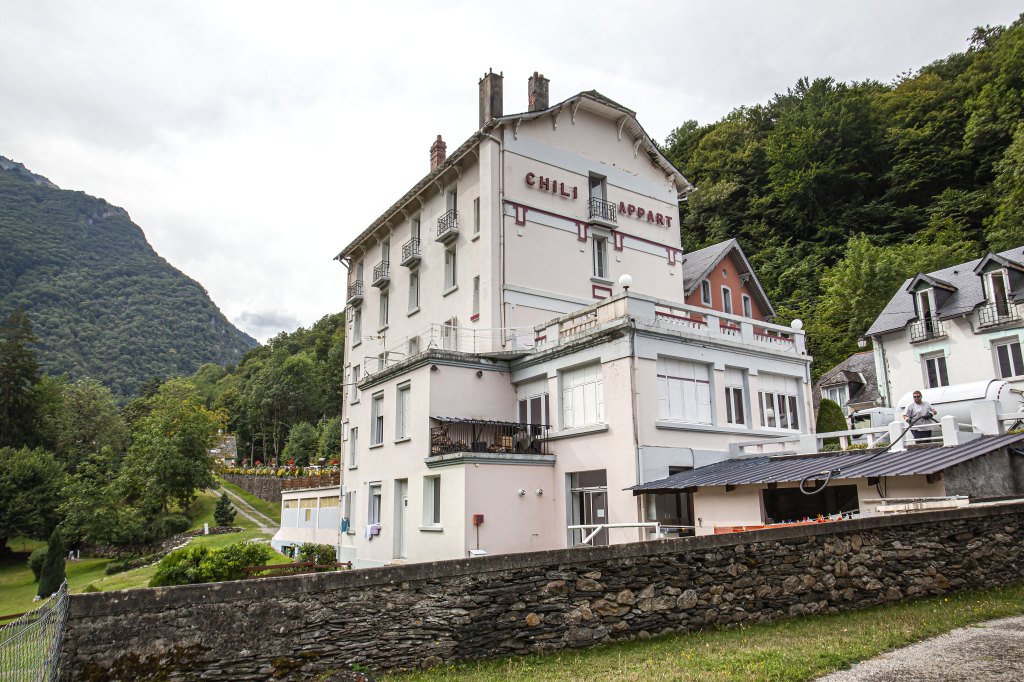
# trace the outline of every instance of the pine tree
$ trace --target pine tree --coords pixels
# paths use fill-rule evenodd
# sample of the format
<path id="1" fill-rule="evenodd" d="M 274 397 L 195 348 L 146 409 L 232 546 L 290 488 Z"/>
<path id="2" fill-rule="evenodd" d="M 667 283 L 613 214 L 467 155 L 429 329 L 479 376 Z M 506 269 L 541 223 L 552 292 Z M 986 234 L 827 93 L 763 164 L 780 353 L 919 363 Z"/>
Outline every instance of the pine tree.
<path id="1" fill-rule="evenodd" d="M 38 591 L 38 596 L 45 598 L 57 592 L 66 579 L 65 564 L 65 549 L 59 529 L 55 529 L 52 533 L 49 540 L 46 557 L 42 568 Z"/>
<path id="2" fill-rule="evenodd" d="M 215 508 L 214 515 L 215 520 L 218 526 L 232 526 L 237 512 L 233 508 L 227 493 L 223 493 Z"/>
<path id="3" fill-rule="evenodd" d="M 39 366 L 30 345 L 37 343 L 29 317 L 22 309 L 11 314 L 0 327 L 0 447 L 18 448 L 35 445 L 37 424 L 36 413 L 36 403 L 33 388 L 39 379 Z"/>

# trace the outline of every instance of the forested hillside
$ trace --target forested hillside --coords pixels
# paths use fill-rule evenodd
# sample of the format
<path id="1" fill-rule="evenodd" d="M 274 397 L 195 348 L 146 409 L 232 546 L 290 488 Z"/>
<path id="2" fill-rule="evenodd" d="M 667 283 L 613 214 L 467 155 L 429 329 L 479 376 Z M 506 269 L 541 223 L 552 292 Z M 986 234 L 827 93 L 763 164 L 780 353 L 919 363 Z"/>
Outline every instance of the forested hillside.
<path id="1" fill-rule="evenodd" d="M 293 461 L 302 466 L 322 457 L 326 463 L 339 456 L 341 442 L 340 419 L 344 361 L 344 314 L 338 313 L 325 316 L 308 329 L 300 328 L 291 333 L 280 333 L 265 345 L 249 351 L 237 366 L 222 367 L 214 364 L 204 365 L 190 378 L 210 407 L 227 413 L 229 430 L 236 435 L 239 458 L 250 464 Z"/>
<path id="2" fill-rule="evenodd" d="M 965 52 L 952 55 L 887 84 L 875 82 L 838 83 L 830 79 L 802 80 L 766 104 L 738 109 L 720 121 L 703 126 L 691 121 L 681 125 L 666 142 L 666 153 L 698 188 L 682 205 L 682 234 L 687 251 L 737 236 L 785 321 L 797 317 L 805 319 L 817 376 L 857 349 L 856 341 L 906 277 L 1024 244 L 1024 25 L 1020 19 L 1010 27 L 976 29 Z"/>
<path id="3" fill-rule="evenodd" d="M 43 372 L 55 376 L 66 372 L 72 380 L 87 377 L 98 379 L 122 400 L 137 393 L 140 384 L 150 378 L 190 374 L 205 362 L 236 363 L 256 342 L 229 323 L 200 285 L 170 265 L 153 250 L 125 210 L 83 193 L 64 190 L 0 156 L 0 320 L 22 306 L 29 314 L 39 343 L 39 362 Z"/>

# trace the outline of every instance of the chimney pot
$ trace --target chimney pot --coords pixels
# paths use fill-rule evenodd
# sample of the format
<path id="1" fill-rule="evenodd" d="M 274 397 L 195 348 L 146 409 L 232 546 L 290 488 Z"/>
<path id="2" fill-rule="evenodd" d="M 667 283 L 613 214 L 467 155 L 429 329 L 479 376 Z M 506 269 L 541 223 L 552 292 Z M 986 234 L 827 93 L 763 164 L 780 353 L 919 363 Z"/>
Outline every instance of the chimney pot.
<path id="1" fill-rule="evenodd" d="M 489 70 L 479 82 L 479 124 L 481 129 L 488 121 L 503 116 L 503 77 L 502 73 L 496 74 Z"/>
<path id="2" fill-rule="evenodd" d="M 430 167 L 431 171 L 434 171 L 444 163 L 446 159 L 446 144 L 443 140 L 441 135 L 439 133 L 436 139 L 430 148 Z"/>
<path id="3" fill-rule="evenodd" d="M 549 106 L 549 80 L 537 72 L 534 72 L 533 76 L 528 79 L 528 111 L 532 112 L 546 110 Z"/>

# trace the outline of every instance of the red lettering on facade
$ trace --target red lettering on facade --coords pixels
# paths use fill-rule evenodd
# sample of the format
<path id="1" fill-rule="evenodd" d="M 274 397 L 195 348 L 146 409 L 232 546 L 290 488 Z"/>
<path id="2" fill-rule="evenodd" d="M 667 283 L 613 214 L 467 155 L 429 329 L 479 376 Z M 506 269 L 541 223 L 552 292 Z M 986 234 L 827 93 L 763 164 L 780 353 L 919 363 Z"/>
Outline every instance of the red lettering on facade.
<path id="1" fill-rule="evenodd" d="M 627 213 L 630 217 L 631 216 L 635 215 L 637 206 L 630 204 L 627 207 Z"/>
<path id="2" fill-rule="evenodd" d="M 671 220 L 672 220 L 670 216 L 666 216 L 665 218 L 667 227 L 671 227 Z"/>
<path id="3" fill-rule="evenodd" d="M 578 187 L 574 186 L 572 189 L 572 199 L 575 200 L 578 198 Z"/>
<path id="4" fill-rule="evenodd" d="M 550 180 L 543 176 L 539 176 L 539 189 L 547 191 L 551 190 L 550 189 Z"/>
<path id="5" fill-rule="evenodd" d="M 648 212 L 646 218 L 647 222 L 653 223 L 654 221 L 654 214 L 650 212 Z"/>
<path id="6" fill-rule="evenodd" d="M 536 175 L 532 172 L 528 172 L 525 177 L 526 184 L 529 186 L 534 186 L 536 183 L 535 179 Z"/>
<path id="7" fill-rule="evenodd" d="M 627 211 L 626 208 L 625 202 L 620 202 L 618 211 L 620 215 L 625 215 Z"/>
<path id="8" fill-rule="evenodd" d="M 645 209 L 641 208 L 637 208 L 637 215 L 638 219 L 644 219 L 646 213 Z"/>
<path id="9" fill-rule="evenodd" d="M 663 214 L 658 213 L 657 215 L 656 213 L 656 224 L 660 226 L 664 226 L 664 218 Z"/>

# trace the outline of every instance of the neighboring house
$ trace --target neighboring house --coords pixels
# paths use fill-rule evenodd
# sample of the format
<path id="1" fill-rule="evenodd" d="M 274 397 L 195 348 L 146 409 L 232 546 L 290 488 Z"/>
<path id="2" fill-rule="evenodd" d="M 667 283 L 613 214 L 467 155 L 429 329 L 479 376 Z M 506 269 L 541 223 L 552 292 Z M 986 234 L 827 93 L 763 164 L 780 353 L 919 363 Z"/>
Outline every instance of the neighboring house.
<path id="1" fill-rule="evenodd" d="M 236 437 L 232 435 L 223 435 L 215 446 L 208 451 L 209 456 L 213 458 L 218 465 L 229 466 L 234 466 L 237 460 L 237 454 Z"/>
<path id="2" fill-rule="evenodd" d="M 629 487 L 730 457 L 737 442 L 808 433 L 814 419 L 803 331 L 770 323 L 771 306 L 735 240 L 684 255 L 678 225 L 678 199 L 694 188 L 662 154 L 630 110 L 591 90 L 549 107 L 547 78 L 529 78 L 529 111 L 503 116 L 502 76 L 488 72 L 480 82 L 480 129 L 449 156 L 440 135 L 431 147 L 430 172 L 336 256 L 348 268 L 345 396 L 343 400 L 342 534 L 340 558 L 362 566 L 463 557 L 478 551 L 497 553 L 561 548 L 581 543 L 618 543 L 650 538 L 650 525 L 694 526 L 691 500 L 686 493 L 633 497 Z"/>
<path id="3" fill-rule="evenodd" d="M 1024 249 L 1017 248 L 933 272 L 920 274 L 903 284 L 866 333 L 873 341 L 879 388 L 883 400 L 891 407 L 908 391 L 992 379 L 1006 380 L 1019 389 L 1024 388 L 1024 359 L 1021 348 L 1021 333 L 1024 326 L 1019 305 L 1024 301 Z"/>
<path id="4" fill-rule="evenodd" d="M 847 417 L 859 410 L 883 405 L 877 382 L 874 355 L 872 351 L 864 351 L 852 355 L 824 374 L 813 386 L 813 400 L 816 414 L 821 399 L 826 398 L 835 402 L 841 407 Z"/>
<path id="5" fill-rule="evenodd" d="M 297 488 L 283 488 L 281 493 L 282 503 L 280 528 L 271 540 L 271 544 L 274 549 L 291 556 L 295 556 L 295 549 L 305 543 L 326 544 L 337 547 L 339 541 L 340 515 L 340 497 L 338 485 Z"/>

